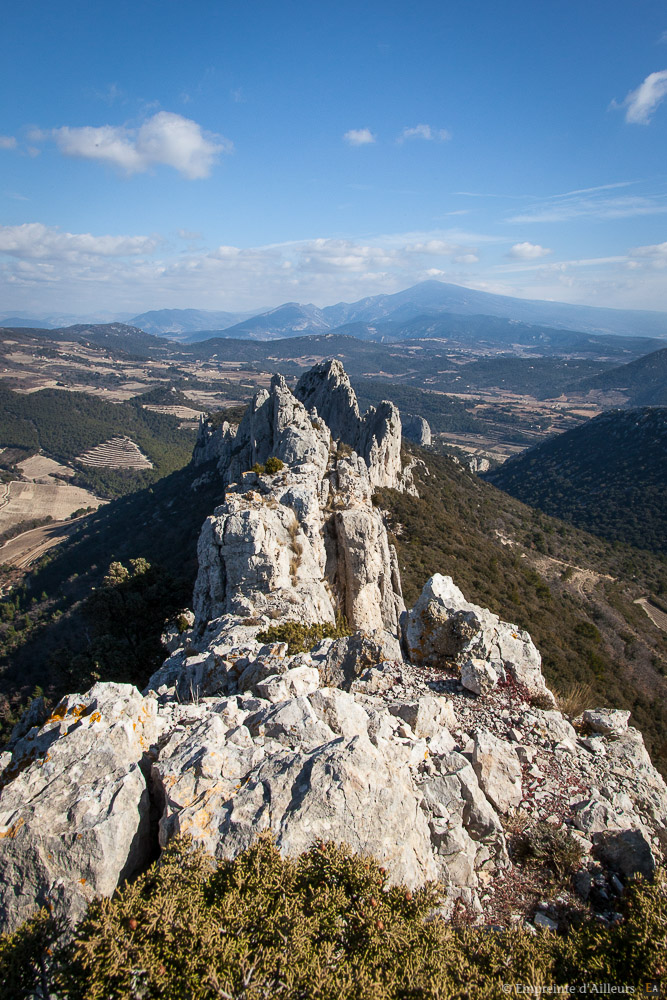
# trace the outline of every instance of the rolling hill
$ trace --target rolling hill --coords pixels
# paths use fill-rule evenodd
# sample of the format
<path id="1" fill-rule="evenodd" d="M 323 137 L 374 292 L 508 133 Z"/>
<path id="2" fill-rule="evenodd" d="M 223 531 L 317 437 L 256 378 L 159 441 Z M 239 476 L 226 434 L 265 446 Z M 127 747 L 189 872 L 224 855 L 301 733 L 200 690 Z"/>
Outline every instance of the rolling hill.
<path id="1" fill-rule="evenodd" d="M 140 328 L 121 323 L 109 324 L 77 324 L 72 326 L 50 329 L 38 327 L 0 327 L 0 334 L 4 338 L 13 338 L 21 342 L 26 338 L 34 338 L 46 341 L 73 342 L 87 344 L 112 351 L 142 356 L 158 356 L 172 350 L 174 346 L 172 342 L 149 333 Z"/>
<path id="2" fill-rule="evenodd" d="M 485 475 L 488 481 L 524 502 L 600 536 L 657 552 L 667 553 L 667 407 L 648 407 L 628 410 L 609 410 L 584 424 L 539 444 Z"/>
<path id="3" fill-rule="evenodd" d="M 667 406 L 667 347 L 641 357 L 621 366 L 584 380 L 577 387 L 577 391 L 599 390 L 608 391 L 613 390 L 627 394 L 627 406 Z"/>
<path id="4" fill-rule="evenodd" d="M 252 314 L 245 312 L 213 311 L 194 309 L 163 309 L 148 311 L 134 317 L 130 321 L 131 325 L 138 327 L 148 333 L 159 335 L 168 335 L 170 339 L 187 341 L 192 333 L 207 328 L 225 329 L 247 318 Z"/>

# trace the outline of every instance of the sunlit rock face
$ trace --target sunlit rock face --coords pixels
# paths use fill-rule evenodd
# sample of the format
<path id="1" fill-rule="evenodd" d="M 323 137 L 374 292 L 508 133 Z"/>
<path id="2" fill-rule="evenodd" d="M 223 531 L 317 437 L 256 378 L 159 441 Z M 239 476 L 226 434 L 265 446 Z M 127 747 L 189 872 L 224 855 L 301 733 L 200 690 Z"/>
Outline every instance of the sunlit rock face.
<path id="1" fill-rule="evenodd" d="M 280 376 L 254 399 L 239 427 L 201 432 L 198 449 L 216 460 L 226 496 L 202 527 L 193 610 L 164 636 L 169 655 L 141 695 L 132 685 L 105 683 L 64 699 L 48 719 L 34 709 L 22 719 L 0 761 L 0 927 L 11 930 L 44 903 L 74 923 L 94 895 L 107 895 L 182 832 L 219 858 L 236 856 L 261 830 L 271 830 L 281 851 L 294 856 L 318 840 L 340 840 L 383 861 L 392 881 L 416 886 L 435 878 L 446 887 L 445 914 L 462 905 L 480 921 L 495 890 L 513 877 L 503 825 L 519 809 L 529 823 L 552 823 L 575 833 L 589 868 L 598 862 L 622 880 L 651 871 L 667 846 L 667 789 L 625 713 L 591 709 L 574 726 L 559 712 L 542 676 L 540 656 L 528 634 L 467 600 L 449 576 L 432 576 L 412 610 L 404 611 L 397 560 L 372 494 L 377 485 L 404 485 L 400 465 L 400 419 L 389 403 L 362 418 L 342 366 L 331 361 L 303 376 L 294 395 Z M 350 636 L 323 639 L 299 653 L 264 633 L 274 625 L 340 625 L 344 616 Z"/>

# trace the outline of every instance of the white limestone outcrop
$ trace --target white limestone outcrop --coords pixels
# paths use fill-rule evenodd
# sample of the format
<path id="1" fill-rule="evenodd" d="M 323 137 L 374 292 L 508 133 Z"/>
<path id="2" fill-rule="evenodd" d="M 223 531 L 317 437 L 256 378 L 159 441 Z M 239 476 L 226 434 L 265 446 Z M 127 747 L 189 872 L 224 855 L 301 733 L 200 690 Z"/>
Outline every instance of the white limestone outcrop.
<path id="1" fill-rule="evenodd" d="M 190 627 L 167 635 L 169 655 L 142 695 L 129 685 L 101 684 L 64 700 L 46 721 L 39 704 L 24 718 L 8 751 L 0 755 L 0 928 L 11 929 L 48 900 L 56 913 L 75 921 L 94 894 L 110 896 L 120 881 L 136 872 L 177 834 L 186 833 L 217 857 L 234 857 L 262 830 L 272 831 L 282 852 L 296 855 L 318 839 L 343 841 L 384 861 L 393 881 L 415 886 L 436 878 L 447 887 L 448 909 L 461 904 L 482 919 L 486 903 L 513 874 L 503 825 L 515 809 L 530 823 L 549 822 L 574 833 L 587 852 L 622 879 L 651 870 L 667 848 L 667 789 L 625 713 L 598 709 L 572 724 L 558 711 L 541 673 L 540 655 L 527 634 L 467 600 L 449 577 L 432 576 L 411 612 L 404 612 L 397 561 L 373 498 L 373 468 L 394 476 L 391 455 L 383 465 L 382 432 L 366 452 L 334 447 L 330 426 L 342 441 L 360 425 L 356 401 L 334 363 L 301 382 L 305 406 L 277 376 L 269 392 L 258 394 L 235 435 L 220 436 L 220 474 L 229 485 L 224 500 L 202 527 L 193 614 L 184 619 Z M 317 642 L 309 652 L 290 653 L 287 641 L 268 641 L 265 631 L 275 624 L 333 624 L 344 613 L 353 635 Z M 275 455 L 285 467 L 271 474 L 246 471 Z M 336 402 L 327 411 L 327 391 Z"/>

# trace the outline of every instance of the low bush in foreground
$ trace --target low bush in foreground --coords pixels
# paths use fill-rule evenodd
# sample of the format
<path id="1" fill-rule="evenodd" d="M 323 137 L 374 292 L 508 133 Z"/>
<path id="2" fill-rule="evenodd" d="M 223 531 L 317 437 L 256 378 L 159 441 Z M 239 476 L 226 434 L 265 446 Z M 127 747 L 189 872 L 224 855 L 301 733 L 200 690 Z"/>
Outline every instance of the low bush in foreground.
<path id="1" fill-rule="evenodd" d="M 642 987 L 646 980 L 667 975 L 667 884 L 662 873 L 651 883 L 638 881 L 626 892 L 624 919 L 611 929 L 590 922 L 562 937 L 549 931 L 501 930 L 449 924 L 436 915 L 441 893 L 433 884 L 417 891 L 388 884 L 386 871 L 376 862 L 333 844 L 316 844 L 298 859 L 283 859 L 270 838 L 263 836 L 235 860 L 216 863 L 184 841 L 173 841 L 159 862 L 113 898 L 94 901 L 66 946 L 55 945 L 59 929 L 45 910 L 12 935 L 0 939 L 0 1000 L 55 996 L 62 1000 L 385 1000 L 498 1000 L 514 990 L 506 984 L 522 984 L 524 994 L 545 987 L 596 983 Z"/>
<path id="2" fill-rule="evenodd" d="M 330 623 L 318 623 L 310 625 L 294 621 L 286 622 L 275 626 L 271 626 L 257 634 L 257 639 L 263 643 L 288 642 L 288 656 L 303 652 L 308 652 L 324 638 L 331 638 L 336 639 L 349 636 L 351 631 L 346 620 L 343 616 L 338 616 L 335 625 Z"/>

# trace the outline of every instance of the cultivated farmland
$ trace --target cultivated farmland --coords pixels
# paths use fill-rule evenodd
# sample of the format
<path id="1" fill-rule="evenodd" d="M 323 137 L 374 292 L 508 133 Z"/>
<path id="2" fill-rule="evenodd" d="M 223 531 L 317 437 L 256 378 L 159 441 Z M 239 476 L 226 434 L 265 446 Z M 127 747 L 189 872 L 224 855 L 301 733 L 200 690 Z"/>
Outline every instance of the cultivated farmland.
<path id="1" fill-rule="evenodd" d="M 78 461 L 88 466 L 140 470 L 153 468 L 153 464 L 134 443 L 128 437 L 114 437 L 91 449 L 78 457 Z"/>

